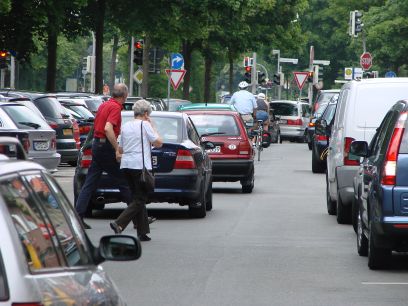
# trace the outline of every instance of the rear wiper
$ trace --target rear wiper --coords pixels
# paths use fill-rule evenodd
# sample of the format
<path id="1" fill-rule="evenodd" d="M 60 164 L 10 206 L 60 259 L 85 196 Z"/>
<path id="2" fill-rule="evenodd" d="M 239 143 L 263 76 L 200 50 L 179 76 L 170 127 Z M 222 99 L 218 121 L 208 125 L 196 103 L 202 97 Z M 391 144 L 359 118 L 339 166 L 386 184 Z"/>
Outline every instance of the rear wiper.
<path id="1" fill-rule="evenodd" d="M 39 124 L 31 122 L 17 122 L 20 124 L 32 127 L 36 129 L 37 129 L 42 126 L 39 125 Z"/>
<path id="2" fill-rule="evenodd" d="M 201 137 L 205 137 L 215 135 L 222 135 L 226 133 L 224 132 L 214 132 L 210 133 L 202 134 Z"/>

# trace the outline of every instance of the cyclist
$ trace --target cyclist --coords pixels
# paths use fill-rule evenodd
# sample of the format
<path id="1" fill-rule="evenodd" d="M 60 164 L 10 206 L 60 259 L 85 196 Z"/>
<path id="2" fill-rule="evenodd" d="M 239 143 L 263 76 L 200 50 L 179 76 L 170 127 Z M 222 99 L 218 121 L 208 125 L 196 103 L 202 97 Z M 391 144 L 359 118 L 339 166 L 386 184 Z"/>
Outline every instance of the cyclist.
<path id="1" fill-rule="evenodd" d="M 263 124 L 263 129 L 264 131 L 268 131 L 269 123 L 269 106 L 266 100 L 266 97 L 264 93 L 259 93 L 257 96 L 257 103 L 256 122 L 254 128 L 254 130 L 256 130 L 258 126 L 258 121 L 262 120 Z"/>
<path id="2" fill-rule="evenodd" d="M 234 106 L 240 115 L 247 127 L 248 126 L 253 126 L 253 122 L 256 115 L 256 111 L 257 105 L 256 100 L 253 94 L 248 91 L 247 89 L 249 85 L 246 81 L 243 81 L 238 84 L 240 90 L 234 93 L 231 98 L 230 104 Z"/>

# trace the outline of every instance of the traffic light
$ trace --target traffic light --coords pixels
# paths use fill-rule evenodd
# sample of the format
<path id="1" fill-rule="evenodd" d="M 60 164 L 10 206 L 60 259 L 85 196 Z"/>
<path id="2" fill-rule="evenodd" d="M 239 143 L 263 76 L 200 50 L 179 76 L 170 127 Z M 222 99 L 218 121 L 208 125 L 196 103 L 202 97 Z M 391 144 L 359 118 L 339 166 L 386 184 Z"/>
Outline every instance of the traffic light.
<path id="1" fill-rule="evenodd" d="M 308 75 L 307 81 L 309 82 L 313 82 L 314 76 L 314 71 L 310 71 L 309 70 Z"/>
<path id="2" fill-rule="evenodd" d="M 246 66 L 245 69 L 246 73 L 245 71 L 244 77 L 245 81 L 249 83 L 251 83 L 252 78 L 251 77 L 251 73 L 252 67 L 250 66 Z"/>
<path id="3" fill-rule="evenodd" d="M 0 69 L 8 68 L 7 63 L 8 52 L 4 50 L 0 50 Z"/>
<path id="4" fill-rule="evenodd" d="M 134 43 L 134 52 L 133 50 L 134 55 L 133 62 L 137 65 L 143 65 L 143 50 L 144 44 L 143 40 L 139 40 Z"/>
<path id="5" fill-rule="evenodd" d="M 277 85 L 281 85 L 280 75 L 279 73 L 275 73 L 273 77 L 273 83 Z"/>
<path id="6" fill-rule="evenodd" d="M 351 36 L 358 37 L 358 33 L 362 32 L 362 31 L 364 24 L 362 23 L 362 19 L 363 13 L 356 10 L 354 11 L 350 11 L 349 31 L 349 35 Z"/>
<path id="7" fill-rule="evenodd" d="M 266 76 L 264 72 L 257 71 L 259 72 L 257 72 L 258 76 L 258 84 L 261 84 L 262 85 L 266 83 Z"/>

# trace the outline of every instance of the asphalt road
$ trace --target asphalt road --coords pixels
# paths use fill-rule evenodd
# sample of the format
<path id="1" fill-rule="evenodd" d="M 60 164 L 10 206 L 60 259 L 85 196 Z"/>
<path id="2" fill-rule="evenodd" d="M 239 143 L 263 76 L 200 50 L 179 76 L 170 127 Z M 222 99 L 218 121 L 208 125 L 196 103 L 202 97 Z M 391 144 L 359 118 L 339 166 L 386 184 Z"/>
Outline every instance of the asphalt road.
<path id="1" fill-rule="evenodd" d="M 149 214 L 159 219 L 151 225 L 151 242 L 142 242 L 143 254 L 137 262 L 107 262 L 102 265 L 115 282 L 128 305 L 173 305 L 177 306 L 208 305 L 364 305 L 408 305 L 408 255 L 394 255 L 392 268 L 384 271 L 370 271 L 367 266 L 367 258 L 358 256 L 356 250 L 355 235 L 351 225 L 339 225 L 333 216 L 327 215 L 325 197 L 325 176 L 311 173 L 311 154 L 306 144 L 285 143 L 273 145 L 263 152 L 262 160 L 256 163 L 256 179 L 253 194 L 241 194 L 240 183 L 214 183 L 213 209 L 205 219 L 188 219 L 187 209 L 173 204 L 148 204 Z M 123 204 L 114 204 L 87 221 L 93 228 L 87 232 L 95 244 L 102 235 L 113 234 L 107 223 L 120 213 Z M 55 175 L 69 197 L 73 200 L 72 187 L 73 167 L 60 167 L 60 171 Z M 135 235 L 135 231 L 130 227 L 123 233 Z"/>

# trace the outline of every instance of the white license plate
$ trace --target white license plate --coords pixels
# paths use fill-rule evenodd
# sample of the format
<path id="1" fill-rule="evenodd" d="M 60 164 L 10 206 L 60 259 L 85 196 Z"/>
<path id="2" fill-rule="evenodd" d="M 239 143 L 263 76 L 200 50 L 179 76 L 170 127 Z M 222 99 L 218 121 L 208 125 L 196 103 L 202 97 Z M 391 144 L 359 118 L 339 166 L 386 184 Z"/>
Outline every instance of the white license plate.
<path id="1" fill-rule="evenodd" d="M 220 146 L 216 146 L 216 147 L 212 149 L 208 149 L 207 152 L 210 153 L 221 153 L 221 148 Z"/>
<path id="2" fill-rule="evenodd" d="M 49 142 L 47 141 L 34 141 L 33 146 L 34 144 L 34 150 L 39 151 L 45 151 L 49 149 Z"/>

